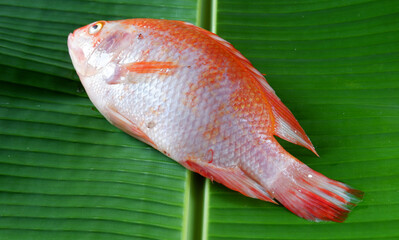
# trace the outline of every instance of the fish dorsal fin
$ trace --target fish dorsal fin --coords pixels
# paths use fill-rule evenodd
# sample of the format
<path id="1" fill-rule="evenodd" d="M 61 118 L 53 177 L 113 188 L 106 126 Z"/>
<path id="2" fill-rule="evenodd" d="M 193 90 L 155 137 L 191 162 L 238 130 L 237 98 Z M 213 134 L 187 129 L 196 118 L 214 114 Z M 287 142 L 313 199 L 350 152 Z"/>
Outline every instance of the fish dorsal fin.
<path id="1" fill-rule="evenodd" d="M 310 140 L 298 122 L 290 111 L 281 101 L 270 87 L 265 80 L 260 82 L 262 86 L 265 90 L 268 100 L 272 109 L 275 124 L 274 125 L 274 135 L 293 143 L 307 148 L 318 156 L 319 156 Z"/>
<path id="2" fill-rule="evenodd" d="M 252 64 L 250 63 L 248 59 L 243 56 L 239 51 L 235 49 L 233 45 L 227 41 L 223 39 L 217 35 L 211 32 L 199 27 L 187 22 L 180 22 L 183 24 L 197 31 L 201 32 L 201 33 L 210 37 L 214 40 L 219 44 L 223 46 L 223 48 L 236 57 L 240 60 L 247 64 L 253 68 Z"/>
<path id="3" fill-rule="evenodd" d="M 282 102 L 267 82 L 263 75 L 258 71 L 251 65 L 248 65 L 247 67 L 257 81 L 262 87 L 270 104 L 274 119 L 274 128 L 273 130 L 275 135 L 285 140 L 301 146 L 305 147 L 310 150 L 318 156 L 319 156 L 310 140 L 294 116 L 291 112 Z"/>
<path id="4" fill-rule="evenodd" d="M 239 60 L 241 65 L 248 70 L 261 86 L 266 94 L 268 100 L 270 104 L 273 114 L 275 124 L 274 125 L 274 135 L 275 135 L 283 139 L 298 145 L 304 146 L 313 152 L 318 156 L 313 145 L 300 125 L 288 108 L 284 105 L 267 82 L 264 76 L 257 70 L 252 65 L 247 58 L 246 58 L 228 42 L 215 34 L 203 29 L 189 23 L 184 23 L 188 26 L 202 33 L 207 35 L 216 41 L 227 51 Z"/>
<path id="5" fill-rule="evenodd" d="M 310 140 L 294 116 L 291 112 L 282 102 L 267 82 L 263 75 L 258 71 L 251 65 L 248 67 L 254 77 L 257 81 L 262 87 L 266 95 L 272 110 L 274 119 L 274 128 L 273 130 L 275 135 L 285 140 L 301 146 L 305 147 L 310 150 L 318 156 L 319 156 Z"/>

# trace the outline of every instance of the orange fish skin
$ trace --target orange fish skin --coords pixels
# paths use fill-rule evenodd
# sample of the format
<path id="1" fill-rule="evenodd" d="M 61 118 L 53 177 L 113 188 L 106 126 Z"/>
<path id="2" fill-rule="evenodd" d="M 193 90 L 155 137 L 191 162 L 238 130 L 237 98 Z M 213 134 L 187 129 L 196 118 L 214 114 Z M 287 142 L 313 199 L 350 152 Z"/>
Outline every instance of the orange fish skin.
<path id="1" fill-rule="evenodd" d="M 344 184 L 330 179 L 314 171 L 285 151 L 275 139 L 276 136 L 305 147 L 317 154 L 311 142 L 292 114 L 280 100 L 261 74 L 252 65 L 249 61 L 230 44 L 216 35 L 189 23 L 178 21 L 150 19 L 129 19 L 118 21 L 99 21 L 75 30 L 68 38 L 68 47 L 73 64 L 92 102 L 107 120 L 127 133 L 149 144 L 189 169 L 218 182 L 247 196 L 276 203 L 275 199 L 294 213 L 303 218 L 314 221 L 344 221 L 348 213 L 361 199 L 363 193 Z"/>

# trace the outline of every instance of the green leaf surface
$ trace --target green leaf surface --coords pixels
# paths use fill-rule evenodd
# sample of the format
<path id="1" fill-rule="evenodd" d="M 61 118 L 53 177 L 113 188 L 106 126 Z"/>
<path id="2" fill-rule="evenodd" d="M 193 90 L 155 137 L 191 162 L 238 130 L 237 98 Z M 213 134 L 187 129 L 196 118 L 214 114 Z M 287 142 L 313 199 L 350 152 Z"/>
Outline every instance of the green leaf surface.
<path id="1" fill-rule="evenodd" d="M 256 68 L 267 74 L 266 78 L 277 94 L 294 114 L 314 144 L 321 157 L 317 158 L 307 150 L 282 142 L 286 149 L 314 169 L 330 177 L 344 182 L 365 192 L 364 200 L 350 215 L 345 223 L 311 223 L 298 218 L 283 208 L 238 195 L 227 189 L 214 184 L 210 184 L 208 198 L 208 239 L 395 239 L 399 238 L 399 184 L 399 71 L 399 6 L 397 1 L 295 1 L 259 1 L 251 2 L 227 0 L 218 0 L 216 28 L 218 34 L 229 41 L 246 56 L 250 59 Z"/>
<path id="2" fill-rule="evenodd" d="M 387 0 L 355 0 L 337 1 L 315 0 L 250 0 L 94 0 L 88 1 L 0 0 L 0 198 L 0 239 L 277 239 L 343 239 L 348 240 L 399 239 L 399 94 L 399 2 Z M 204 180 L 145 144 L 134 139 L 112 126 L 96 111 L 86 95 L 73 68 L 67 50 L 66 41 L 68 33 L 81 26 L 100 19 L 110 20 L 138 17 L 174 19 L 192 22 L 211 29 L 230 42 L 263 73 L 280 98 L 294 114 L 313 142 L 321 158 L 316 157 L 309 151 L 281 140 L 282 145 L 296 157 L 314 169 L 332 178 L 346 183 L 365 192 L 364 200 L 353 211 L 345 223 L 312 223 L 297 217 L 281 206 L 246 197 L 219 184 Z"/>
<path id="3" fill-rule="evenodd" d="M 181 19 L 195 23 L 197 11 L 197 1 L 176 0 L 163 4 L 159 1 L 112 2 L 100 1 L 0 1 L 0 60 L 1 64 L 0 119 L 0 239 L 178 239 L 186 237 L 188 227 L 186 223 L 190 177 L 184 168 L 148 146 L 128 136 L 109 124 L 95 109 L 85 94 L 71 63 L 66 46 L 67 35 L 76 28 L 100 19 L 118 19 L 138 17 Z"/>

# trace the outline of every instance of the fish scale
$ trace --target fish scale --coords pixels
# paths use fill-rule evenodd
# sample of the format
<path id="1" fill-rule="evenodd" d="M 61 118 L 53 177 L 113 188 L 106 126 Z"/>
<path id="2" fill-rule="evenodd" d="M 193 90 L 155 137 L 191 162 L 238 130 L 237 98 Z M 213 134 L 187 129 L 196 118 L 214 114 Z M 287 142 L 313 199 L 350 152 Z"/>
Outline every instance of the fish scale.
<path id="1" fill-rule="evenodd" d="M 275 136 L 305 147 L 317 154 L 311 142 L 293 115 L 280 100 L 262 75 L 254 68 L 250 62 L 229 43 L 216 35 L 191 24 L 178 21 L 149 19 L 129 19 L 118 21 L 99 21 L 75 30 L 68 38 L 68 47 L 73 64 L 88 95 L 95 106 L 110 122 L 127 133 L 150 145 L 187 168 L 224 185 L 247 196 L 275 203 L 277 201 L 299 216 L 312 221 L 344 221 L 350 211 L 361 199 L 363 193 L 314 171 L 284 150 L 274 137 Z"/>

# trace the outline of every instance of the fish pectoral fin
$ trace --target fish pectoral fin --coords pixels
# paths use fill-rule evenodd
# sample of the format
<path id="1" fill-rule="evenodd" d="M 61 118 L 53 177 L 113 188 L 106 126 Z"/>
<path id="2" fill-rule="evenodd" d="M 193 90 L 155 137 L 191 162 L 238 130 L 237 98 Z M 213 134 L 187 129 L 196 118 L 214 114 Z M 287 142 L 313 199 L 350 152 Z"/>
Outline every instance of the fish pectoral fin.
<path id="1" fill-rule="evenodd" d="M 179 65 L 173 62 L 167 61 L 141 61 L 137 62 L 134 62 L 124 65 L 124 67 L 128 72 L 135 73 L 142 73 L 140 74 L 149 73 L 155 73 L 160 74 L 167 75 L 171 74 L 173 69 L 174 69 L 180 66 Z"/>
<path id="2" fill-rule="evenodd" d="M 141 141 L 150 145 L 155 148 L 156 148 L 156 144 L 135 124 L 127 118 L 120 113 L 119 112 L 115 107 L 111 106 L 107 106 L 106 108 L 106 112 L 104 115 L 110 123 L 125 132 Z"/>
<path id="3" fill-rule="evenodd" d="M 238 167 L 227 168 L 215 166 L 214 164 L 202 161 L 191 160 L 187 160 L 180 163 L 186 168 L 214 181 L 218 182 L 226 186 L 231 189 L 239 192 L 249 197 L 271 202 L 277 204 L 272 198 L 268 192 L 259 184 L 244 172 Z"/>

